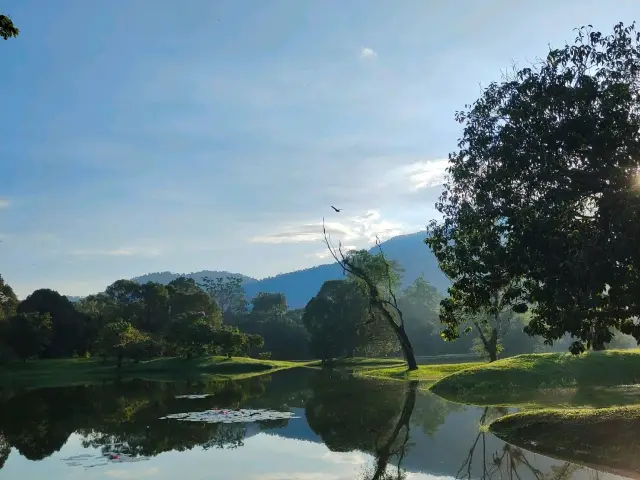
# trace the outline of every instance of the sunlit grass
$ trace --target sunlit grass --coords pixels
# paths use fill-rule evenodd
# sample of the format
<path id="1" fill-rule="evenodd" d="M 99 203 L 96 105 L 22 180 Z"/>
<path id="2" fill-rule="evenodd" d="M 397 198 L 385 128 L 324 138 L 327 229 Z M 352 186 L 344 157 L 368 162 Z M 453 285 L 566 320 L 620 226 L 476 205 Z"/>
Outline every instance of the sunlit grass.
<path id="1" fill-rule="evenodd" d="M 380 368 L 359 369 L 354 372 L 356 376 L 384 379 L 407 380 L 417 380 L 429 382 L 433 382 L 446 376 L 477 365 L 480 362 L 468 362 L 466 363 L 434 364 L 424 365 L 419 365 L 418 370 L 408 371 L 405 363 L 400 366 L 396 366 Z"/>
<path id="2" fill-rule="evenodd" d="M 602 352 L 591 352 L 576 356 L 566 353 L 532 354 L 517 356 L 468 368 L 452 374 L 435 382 L 431 389 L 434 393 L 457 402 L 482 405 L 517 405 L 525 403 L 538 404 L 543 401 L 547 390 L 557 391 L 565 389 L 579 393 L 582 389 L 591 394 L 596 391 L 591 387 L 610 387 L 626 385 L 634 385 L 640 383 L 640 348 L 631 350 L 614 350 Z"/>
<path id="3" fill-rule="evenodd" d="M 161 358 L 137 363 L 126 362 L 118 369 L 114 361 L 103 362 L 99 359 L 71 359 L 39 360 L 27 362 L 15 362 L 0 366 L 0 386 L 9 387 L 45 387 L 92 383 L 99 381 L 123 378 L 171 379 L 182 378 L 191 378 L 204 375 L 232 379 L 246 378 L 285 369 L 306 366 L 309 362 L 266 360 L 238 357 L 209 356 L 187 360 L 180 358 Z"/>

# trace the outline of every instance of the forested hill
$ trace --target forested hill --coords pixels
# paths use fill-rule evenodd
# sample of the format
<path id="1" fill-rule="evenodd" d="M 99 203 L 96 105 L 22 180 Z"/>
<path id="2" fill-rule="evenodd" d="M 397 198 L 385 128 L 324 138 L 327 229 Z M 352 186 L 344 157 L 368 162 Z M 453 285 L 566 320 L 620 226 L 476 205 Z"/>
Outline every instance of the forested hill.
<path id="1" fill-rule="evenodd" d="M 267 292 L 281 292 L 285 294 L 290 308 L 302 308 L 320 289 L 323 283 L 328 280 L 343 278 L 343 273 L 339 265 L 333 263 L 278 275 L 245 285 L 245 290 L 250 298 L 260 291 Z M 394 237 L 382 244 L 382 248 L 388 259 L 397 261 L 405 270 L 402 283 L 403 287 L 411 283 L 421 275 L 444 294 L 450 282 L 439 268 L 436 260 L 430 249 L 424 244 L 425 232 L 418 233 Z M 371 249 L 373 253 L 377 253 L 377 248 Z"/>
<path id="2" fill-rule="evenodd" d="M 151 273 L 132 279 L 139 283 L 155 282 L 166 284 L 180 276 L 192 278 L 199 283 L 207 276 L 212 278 L 239 275 L 244 279 L 244 287 L 248 298 L 252 298 L 259 292 L 284 293 L 286 297 L 290 308 L 303 308 L 306 304 L 320 289 L 323 283 L 328 280 L 342 278 L 343 273 L 340 267 L 335 263 L 322 265 L 306 269 L 278 275 L 260 280 L 243 275 L 222 271 L 203 271 L 186 274 L 167 272 Z M 437 265 L 437 261 L 429 249 L 424 243 L 425 233 L 419 232 L 413 234 L 398 236 L 382 243 L 382 248 L 388 259 L 397 261 L 405 270 L 403 277 L 403 287 L 411 283 L 421 275 L 444 294 L 448 285 L 448 281 Z M 377 252 L 375 247 L 372 252 Z"/>

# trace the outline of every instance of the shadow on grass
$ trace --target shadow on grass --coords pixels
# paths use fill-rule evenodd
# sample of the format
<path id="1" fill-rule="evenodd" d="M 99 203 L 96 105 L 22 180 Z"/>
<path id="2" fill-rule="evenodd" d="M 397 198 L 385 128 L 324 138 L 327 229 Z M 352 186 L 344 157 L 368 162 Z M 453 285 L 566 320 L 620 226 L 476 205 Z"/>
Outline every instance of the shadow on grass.
<path id="1" fill-rule="evenodd" d="M 507 442 L 534 452 L 629 477 L 640 478 L 640 437 L 637 433 L 640 429 L 640 406 L 599 409 L 542 410 L 512 414 L 501 418 L 490 424 L 490 431 Z"/>

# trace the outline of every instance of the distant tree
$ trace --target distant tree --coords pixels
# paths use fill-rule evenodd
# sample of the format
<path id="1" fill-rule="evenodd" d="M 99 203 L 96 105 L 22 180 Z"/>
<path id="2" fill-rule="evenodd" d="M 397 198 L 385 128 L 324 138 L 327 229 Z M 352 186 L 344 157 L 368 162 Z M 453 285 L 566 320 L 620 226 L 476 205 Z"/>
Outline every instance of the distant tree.
<path id="1" fill-rule="evenodd" d="M 189 312 L 178 316 L 170 323 L 167 335 L 167 341 L 172 342 L 176 344 L 181 355 L 189 359 L 193 357 L 201 356 L 209 350 L 218 339 L 219 324 L 211 321 L 203 312 Z"/>
<path id="2" fill-rule="evenodd" d="M 229 276 L 227 277 L 218 277 L 214 279 L 209 277 L 204 277 L 201 286 L 215 301 L 221 309 L 224 322 L 228 321 L 231 317 L 245 314 L 247 310 L 247 303 L 243 286 L 242 285 L 243 281 L 241 277 L 237 276 Z"/>
<path id="3" fill-rule="evenodd" d="M 219 325 L 221 321 L 221 311 L 215 300 L 212 298 L 197 285 L 193 279 L 181 277 L 168 284 L 167 289 L 169 297 L 169 304 L 171 319 L 181 315 L 193 312 L 201 312 L 213 322 Z"/>
<path id="4" fill-rule="evenodd" d="M 234 355 L 241 355 L 247 353 L 249 337 L 245 334 L 241 332 L 236 328 L 225 326 L 224 327 L 216 331 L 216 336 L 215 343 L 220 349 L 223 354 L 230 358 Z M 256 346 L 257 337 L 251 340 Z"/>
<path id="5" fill-rule="evenodd" d="M 141 354 L 148 339 L 148 336 L 140 332 L 128 322 L 118 318 L 117 321 L 107 324 L 101 331 L 98 337 L 97 346 L 99 350 L 104 358 L 111 357 L 117 358 L 117 365 L 119 369 L 122 365 L 123 359 L 127 357 L 137 360 Z"/>
<path id="6" fill-rule="evenodd" d="M 303 322 L 310 336 L 310 345 L 312 353 L 318 358 L 325 362 L 337 357 L 346 356 L 354 356 L 358 347 L 359 334 L 360 328 L 364 329 L 365 324 L 370 318 L 369 304 L 365 288 L 360 284 L 343 280 L 331 280 L 325 282 L 316 296 L 310 300 L 304 310 Z"/>
<path id="7" fill-rule="evenodd" d="M 142 330 L 152 333 L 158 333 L 164 331 L 169 321 L 169 308 L 170 298 L 168 289 L 159 283 L 149 282 L 140 286 L 140 296 L 143 303 L 143 312 L 137 326 Z"/>
<path id="8" fill-rule="evenodd" d="M 52 326 L 51 342 L 41 354 L 47 358 L 70 357 L 75 353 L 83 354 L 85 349 L 85 333 L 86 317 L 76 310 L 75 306 L 64 296 L 53 290 L 47 289 L 39 289 L 34 292 L 18 305 L 17 313 L 32 313 L 49 314 Z"/>
<path id="9" fill-rule="evenodd" d="M 287 304 L 285 295 L 281 293 L 272 293 L 260 292 L 251 300 L 252 308 L 252 313 L 256 315 L 260 315 L 271 318 L 283 316 L 287 310 Z"/>
<path id="10" fill-rule="evenodd" d="M 118 304 L 112 298 L 102 292 L 101 294 L 91 295 L 84 297 L 75 303 L 75 308 L 85 316 L 86 321 L 84 329 L 84 335 L 86 350 L 90 352 L 94 352 L 94 345 L 98 338 L 99 333 L 105 325 L 117 319 L 119 314 Z"/>
<path id="11" fill-rule="evenodd" d="M 382 288 L 377 284 L 378 276 L 364 268 L 357 255 L 343 252 L 340 245 L 336 248 L 332 244 L 327 234 L 323 219 L 323 229 L 325 242 L 332 256 L 347 274 L 357 277 L 366 287 L 370 307 L 378 315 L 397 337 L 407 364 L 408 370 L 414 370 L 418 368 L 413 347 L 405 329 L 405 324 L 402 311 L 399 306 L 394 288 L 392 269 L 381 249 L 378 255 L 378 262 L 384 266 L 386 271 L 386 288 Z M 363 265 L 368 266 L 368 262 Z"/>
<path id="12" fill-rule="evenodd" d="M 0 35 L 4 40 L 8 40 L 10 38 L 19 36 L 19 30 L 13 23 L 10 17 L 0 14 Z"/>
<path id="13" fill-rule="evenodd" d="M 570 350 L 577 354 L 586 348 L 603 349 L 616 329 L 640 339 L 640 295 L 640 253 L 634 242 L 640 232 L 640 191 L 637 184 L 640 165 L 640 112 L 636 106 L 639 94 L 640 40 L 634 24 L 626 27 L 620 22 L 609 37 L 586 26 L 578 30 L 575 43 L 552 51 L 535 66 L 521 69 L 502 82 L 490 84 L 475 103 L 455 116 L 465 127 L 456 152 L 450 154 L 447 183 L 437 208 L 444 216 L 429 244 L 441 261 L 463 266 L 453 278 L 464 299 L 489 307 L 495 299 L 487 290 L 515 297 L 507 302 L 516 313 L 530 306 L 534 309 L 526 333 L 543 336 L 549 344 L 569 333 L 577 339 Z M 497 273 L 487 280 L 480 277 L 490 271 L 482 258 L 496 260 Z M 510 292 L 491 284 L 494 280 L 498 284 L 513 284 L 519 292 Z M 477 254 L 482 256 L 479 267 L 472 260 Z"/>
<path id="14" fill-rule="evenodd" d="M 9 284 L 5 282 L 0 274 L 0 322 L 3 318 L 7 318 L 15 314 L 19 301 L 15 293 Z"/>
<path id="15" fill-rule="evenodd" d="M 37 357 L 49 343 L 51 339 L 52 329 L 52 324 L 50 316 L 48 313 L 43 314 L 37 313 L 22 313 L 12 316 L 0 326 L 0 337 L 7 346 L 21 359 L 25 361 L 31 358 Z"/>

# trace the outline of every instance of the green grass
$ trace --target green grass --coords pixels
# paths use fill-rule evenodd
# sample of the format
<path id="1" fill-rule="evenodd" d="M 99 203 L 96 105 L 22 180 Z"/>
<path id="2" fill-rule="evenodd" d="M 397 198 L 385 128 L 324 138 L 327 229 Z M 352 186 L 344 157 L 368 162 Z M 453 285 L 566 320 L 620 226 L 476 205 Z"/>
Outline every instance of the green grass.
<path id="1" fill-rule="evenodd" d="M 417 370 L 409 372 L 404 362 L 402 365 L 379 368 L 369 368 L 357 369 L 354 374 L 361 377 L 384 379 L 405 380 L 417 380 L 427 382 L 434 382 L 446 376 L 477 365 L 479 363 L 463 363 L 419 365 Z"/>
<path id="2" fill-rule="evenodd" d="M 493 422 L 489 428 L 491 432 L 511 444 L 518 445 L 529 450 L 564 460 L 605 469 L 624 476 L 629 476 L 629 472 L 640 472 L 640 458 L 637 454 L 640 449 L 640 406 L 635 406 L 598 409 L 585 409 L 555 410 L 545 409 L 508 415 Z"/>
<path id="3" fill-rule="evenodd" d="M 306 366 L 308 362 L 262 360 L 243 357 L 231 358 L 214 356 L 187 360 L 180 358 L 162 358 L 136 363 L 128 362 L 118 369 L 113 361 L 104 362 L 97 359 L 73 359 L 39 360 L 27 362 L 13 362 L 0 367 L 0 387 L 46 387 L 90 383 L 122 377 L 127 378 L 158 378 L 174 379 L 178 377 L 214 376 L 232 379 L 244 378 L 296 367 Z"/>
<path id="4" fill-rule="evenodd" d="M 439 380 L 432 385 L 431 390 L 442 397 L 461 403 L 484 405 L 520 405 L 524 404 L 537 405 L 543 404 L 548 391 L 558 392 L 564 389 L 574 393 L 581 390 L 594 392 L 593 387 L 612 387 L 626 385 L 634 385 L 640 383 L 640 348 L 631 350 L 614 350 L 602 352 L 591 352 L 576 356 L 566 353 L 520 355 L 500 360 L 492 363 L 480 364 L 454 373 Z"/>

